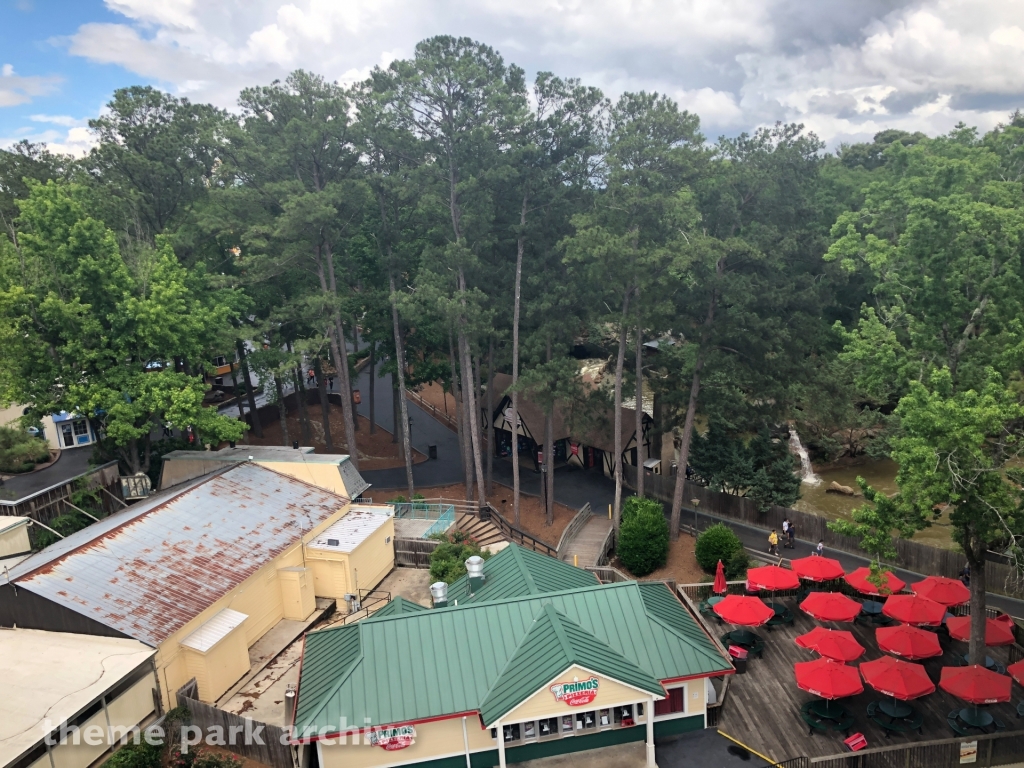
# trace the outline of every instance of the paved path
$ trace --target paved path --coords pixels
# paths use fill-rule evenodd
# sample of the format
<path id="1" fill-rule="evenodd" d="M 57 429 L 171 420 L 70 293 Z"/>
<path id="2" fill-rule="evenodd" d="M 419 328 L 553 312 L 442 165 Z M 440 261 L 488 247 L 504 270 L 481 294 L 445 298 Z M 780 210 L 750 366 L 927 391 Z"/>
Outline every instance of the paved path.
<path id="1" fill-rule="evenodd" d="M 413 418 L 413 446 L 425 454 L 430 443 L 438 445 L 438 460 L 425 462 L 414 466 L 414 479 L 417 485 L 427 487 L 463 482 L 457 435 L 410 401 L 410 414 Z M 598 471 L 564 467 L 555 471 L 555 500 L 576 510 L 589 502 L 594 510 L 606 510 L 614 497 L 614 482 Z M 746 547 L 766 552 L 768 531 L 732 520 L 684 508 L 683 523 L 702 530 L 715 523 L 722 522 L 734 530 Z M 390 377 L 377 380 L 378 406 L 376 410 L 377 421 L 389 431 L 393 429 Z M 379 488 L 402 488 L 405 483 L 404 468 L 364 471 L 366 480 Z M 987 604 L 1018 617 L 1024 617 L 1024 601 L 989 593 Z M 523 493 L 540 497 L 541 475 L 521 465 L 521 489 Z M 867 558 L 836 550 L 827 550 L 826 554 L 839 560 L 847 571 L 869 564 Z M 494 460 L 494 481 L 512 488 L 512 466 L 509 460 Z M 784 549 L 780 552 L 787 558 L 809 556 L 817 543 L 797 539 L 793 550 Z M 918 581 L 923 575 L 895 568 L 896 575 L 908 582 Z M 368 393 L 368 370 L 363 370 L 358 383 L 363 393 Z M 364 397 L 358 411 L 366 416 L 368 412 L 368 397 Z"/>
<path id="2" fill-rule="evenodd" d="M 567 546 L 561 558 L 580 567 L 589 567 L 596 566 L 602 553 L 602 547 L 613 522 L 604 515 L 594 515 Z"/>

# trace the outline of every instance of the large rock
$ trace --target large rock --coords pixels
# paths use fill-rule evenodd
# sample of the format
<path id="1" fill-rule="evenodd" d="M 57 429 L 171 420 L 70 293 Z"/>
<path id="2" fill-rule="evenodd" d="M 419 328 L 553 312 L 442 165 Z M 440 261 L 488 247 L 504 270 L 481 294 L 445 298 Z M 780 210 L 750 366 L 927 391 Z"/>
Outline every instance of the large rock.
<path id="1" fill-rule="evenodd" d="M 856 493 L 852 487 L 842 485 L 835 481 L 832 481 L 829 487 L 826 489 L 826 493 L 832 493 L 855 497 Z"/>

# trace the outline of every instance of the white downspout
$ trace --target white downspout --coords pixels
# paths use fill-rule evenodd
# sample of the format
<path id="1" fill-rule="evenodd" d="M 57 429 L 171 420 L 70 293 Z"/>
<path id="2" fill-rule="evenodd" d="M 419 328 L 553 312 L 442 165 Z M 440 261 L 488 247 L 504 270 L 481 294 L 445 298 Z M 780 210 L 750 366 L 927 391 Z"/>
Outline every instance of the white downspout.
<path id="1" fill-rule="evenodd" d="M 462 727 L 464 744 L 466 763 L 466 768 L 471 768 L 471 759 L 468 741 L 467 720 L 466 716 L 462 716 Z"/>
<path id="2" fill-rule="evenodd" d="M 655 757 L 654 730 L 654 696 L 648 698 L 646 705 L 646 742 L 647 756 L 646 763 L 649 768 L 656 768 Z"/>

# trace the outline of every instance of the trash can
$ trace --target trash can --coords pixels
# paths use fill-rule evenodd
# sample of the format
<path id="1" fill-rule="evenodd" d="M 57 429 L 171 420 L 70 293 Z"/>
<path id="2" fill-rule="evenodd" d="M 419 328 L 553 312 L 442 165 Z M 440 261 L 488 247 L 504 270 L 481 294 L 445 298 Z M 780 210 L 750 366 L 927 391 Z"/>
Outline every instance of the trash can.
<path id="1" fill-rule="evenodd" d="M 429 459 L 436 460 L 438 457 L 437 444 L 430 444 L 428 447 L 428 451 Z"/>
<path id="2" fill-rule="evenodd" d="M 748 660 L 748 651 L 741 646 L 735 645 L 730 645 L 728 650 L 737 674 L 745 674 Z"/>

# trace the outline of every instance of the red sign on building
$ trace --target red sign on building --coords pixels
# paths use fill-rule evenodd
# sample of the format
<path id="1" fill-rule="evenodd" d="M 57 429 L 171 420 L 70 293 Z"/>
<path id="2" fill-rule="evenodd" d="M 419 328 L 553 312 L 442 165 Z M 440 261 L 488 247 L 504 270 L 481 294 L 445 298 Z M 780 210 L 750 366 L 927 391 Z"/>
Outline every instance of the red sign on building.
<path id="1" fill-rule="evenodd" d="M 385 751 L 394 751 L 403 749 L 412 745 L 415 740 L 415 727 L 411 725 L 405 725 L 386 728 L 376 729 L 370 732 L 369 741 L 371 745 L 382 747 Z"/>
<path id="2" fill-rule="evenodd" d="M 595 676 L 585 680 L 575 680 L 571 682 L 557 683 L 551 686 L 550 690 L 557 701 L 563 702 L 570 706 L 581 706 L 589 704 L 595 699 L 599 688 L 599 681 Z"/>

